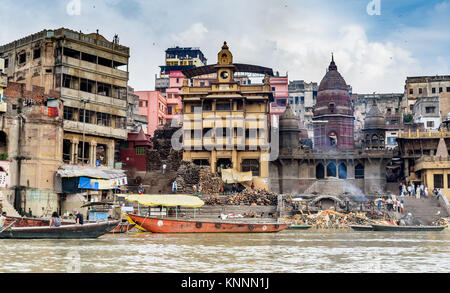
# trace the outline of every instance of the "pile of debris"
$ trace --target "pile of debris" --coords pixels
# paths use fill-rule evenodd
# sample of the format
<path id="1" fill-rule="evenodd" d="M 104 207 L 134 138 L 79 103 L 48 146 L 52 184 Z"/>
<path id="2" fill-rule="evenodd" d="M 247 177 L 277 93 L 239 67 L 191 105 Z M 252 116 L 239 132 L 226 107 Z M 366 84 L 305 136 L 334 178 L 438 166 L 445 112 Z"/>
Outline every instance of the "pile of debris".
<path id="1" fill-rule="evenodd" d="M 264 206 L 277 205 L 278 201 L 278 194 L 270 192 L 264 190 L 258 189 L 250 190 L 252 189 L 247 189 L 243 191 L 230 196 L 227 200 L 227 205 L 255 205 Z"/>
<path id="2" fill-rule="evenodd" d="M 333 228 L 336 229 L 348 228 L 352 225 L 369 225 L 373 223 L 373 220 L 369 219 L 364 213 L 351 213 L 345 214 L 337 212 L 333 210 L 324 210 L 326 211 L 321 211 L 316 214 L 298 214 L 292 217 L 283 219 L 285 222 L 294 224 L 303 225 L 310 225 L 317 229 Z"/>

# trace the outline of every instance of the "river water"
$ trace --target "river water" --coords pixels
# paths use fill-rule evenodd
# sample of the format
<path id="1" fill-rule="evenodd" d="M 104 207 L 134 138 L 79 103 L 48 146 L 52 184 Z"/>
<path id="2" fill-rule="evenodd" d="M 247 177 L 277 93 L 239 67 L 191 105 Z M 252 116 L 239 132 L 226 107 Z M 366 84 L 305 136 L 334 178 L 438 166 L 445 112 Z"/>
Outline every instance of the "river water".
<path id="1" fill-rule="evenodd" d="M 107 235 L 91 240 L 0 240 L 0 272 L 26 272 L 49 273 L 69 272 L 94 273 L 98 272 L 127 273 L 179 272 L 184 273 L 247 273 L 350 272 L 450 272 L 450 229 L 440 232 L 366 232 L 346 231 L 288 230 L 273 234 L 155 234 L 138 232 L 125 234 Z"/>

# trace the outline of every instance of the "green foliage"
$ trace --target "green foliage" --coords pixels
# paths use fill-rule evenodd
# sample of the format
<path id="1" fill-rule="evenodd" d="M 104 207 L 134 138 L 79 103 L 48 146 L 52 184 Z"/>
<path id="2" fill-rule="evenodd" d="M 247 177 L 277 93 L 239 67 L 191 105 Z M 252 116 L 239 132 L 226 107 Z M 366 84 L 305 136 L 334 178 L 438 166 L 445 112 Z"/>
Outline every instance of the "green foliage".
<path id="1" fill-rule="evenodd" d="M 406 123 L 411 123 L 413 120 L 413 115 L 411 114 L 404 114 L 403 117 L 403 122 Z"/>
<path id="2" fill-rule="evenodd" d="M 0 161 L 6 161 L 8 158 L 8 154 L 5 152 L 1 152 L 0 155 Z"/>

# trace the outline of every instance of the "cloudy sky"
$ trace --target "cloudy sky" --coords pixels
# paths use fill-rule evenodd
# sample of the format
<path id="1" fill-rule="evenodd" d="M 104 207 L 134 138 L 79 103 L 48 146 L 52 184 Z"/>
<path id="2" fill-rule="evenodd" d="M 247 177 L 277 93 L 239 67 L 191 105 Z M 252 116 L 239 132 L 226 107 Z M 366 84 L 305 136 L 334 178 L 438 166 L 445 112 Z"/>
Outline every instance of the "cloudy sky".
<path id="1" fill-rule="evenodd" d="M 115 33 L 119 35 L 121 44 L 131 47 L 130 72 L 130 85 L 137 90 L 153 90 L 155 77 L 164 61 L 164 51 L 172 46 L 200 47 L 208 59 L 209 64 L 216 63 L 217 54 L 223 42 L 227 41 L 234 56 L 234 62 L 247 63 L 270 67 L 282 74 L 288 73 L 290 80 L 321 81 L 333 53 L 340 72 L 357 93 L 379 93 L 402 92 L 406 76 L 450 74 L 450 0 L 345 0 L 229 0 L 225 1 L 197 0 L 1 0 L 0 23 L 1 28 L 0 45 L 24 36 L 46 29 L 65 27 L 86 33 L 95 32 L 97 28 L 102 35 L 111 41 Z M 68 5 L 79 1 L 82 9 L 68 9 Z"/>

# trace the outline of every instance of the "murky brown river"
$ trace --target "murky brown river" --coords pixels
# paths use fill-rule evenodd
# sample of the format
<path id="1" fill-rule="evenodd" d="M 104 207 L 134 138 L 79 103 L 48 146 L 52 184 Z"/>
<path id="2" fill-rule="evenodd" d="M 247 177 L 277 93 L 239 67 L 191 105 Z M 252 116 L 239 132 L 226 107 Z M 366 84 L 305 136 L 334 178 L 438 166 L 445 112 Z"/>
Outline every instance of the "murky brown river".
<path id="1" fill-rule="evenodd" d="M 144 233 L 133 233 L 118 235 L 106 235 L 96 240 L 0 240 L 0 272 L 80 272 L 85 273 L 106 272 L 141 273 L 164 272 L 212 272 L 235 273 L 268 272 L 437 272 L 450 272 L 450 229 L 440 232 L 365 232 L 343 231 L 303 231 L 289 230 L 274 234 L 199 234 L 167 235 Z"/>

